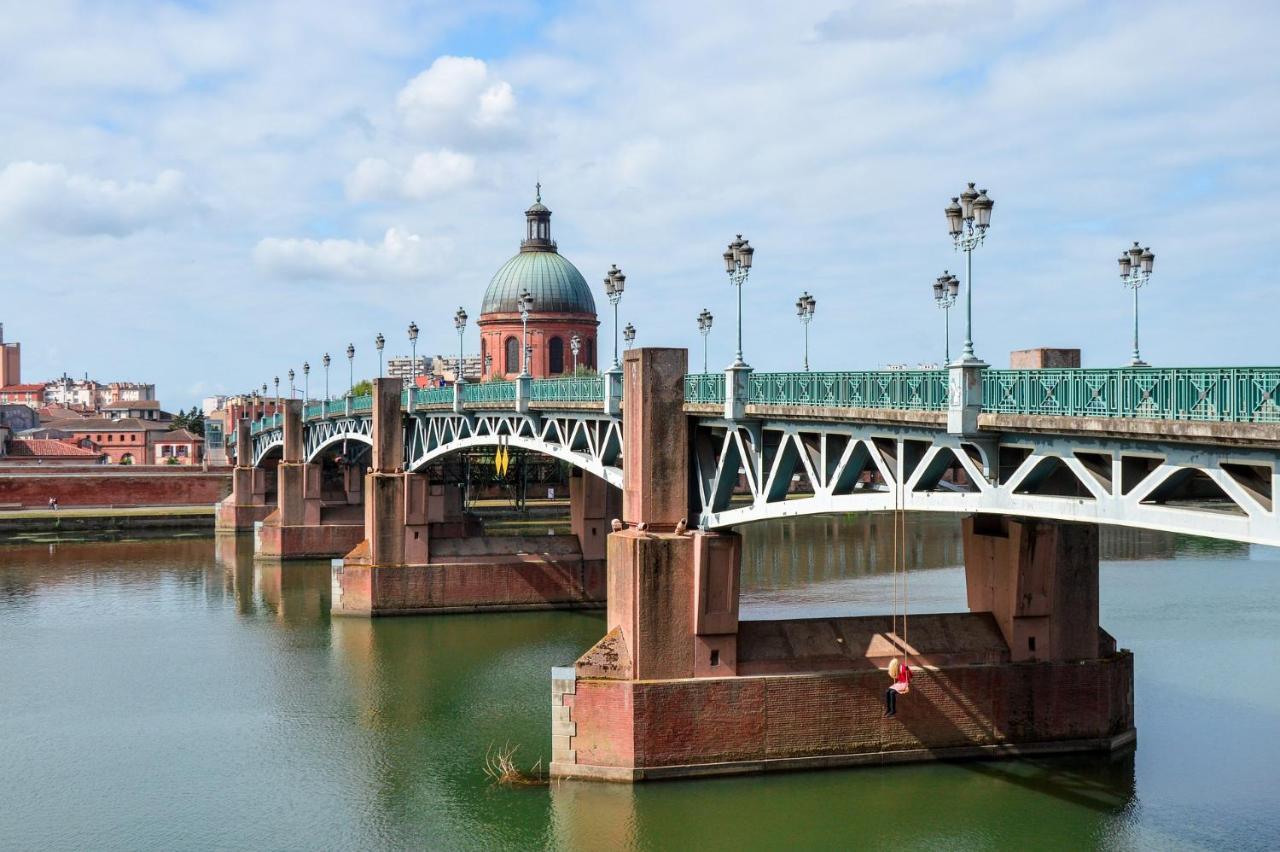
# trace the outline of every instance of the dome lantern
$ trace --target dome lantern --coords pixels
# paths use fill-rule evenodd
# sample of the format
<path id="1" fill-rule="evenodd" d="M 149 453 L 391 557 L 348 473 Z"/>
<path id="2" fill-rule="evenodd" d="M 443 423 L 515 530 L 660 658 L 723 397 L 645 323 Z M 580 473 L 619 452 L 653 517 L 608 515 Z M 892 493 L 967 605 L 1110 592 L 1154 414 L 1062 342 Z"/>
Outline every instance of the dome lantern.
<path id="1" fill-rule="evenodd" d="M 555 252 L 557 248 L 550 235 L 550 223 L 551 211 L 541 202 L 540 181 L 536 186 L 536 193 L 535 202 L 526 211 L 526 237 L 521 243 L 521 252 Z"/>

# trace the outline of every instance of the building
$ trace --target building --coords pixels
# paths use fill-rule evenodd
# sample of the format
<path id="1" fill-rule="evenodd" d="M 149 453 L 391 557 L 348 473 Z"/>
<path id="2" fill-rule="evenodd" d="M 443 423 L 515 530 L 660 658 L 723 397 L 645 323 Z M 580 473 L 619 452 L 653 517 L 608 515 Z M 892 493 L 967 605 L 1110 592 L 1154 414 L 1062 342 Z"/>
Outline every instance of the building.
<path id="1" fill-rule="evenodd" d="M 426 356 L 418 356 L 416 371 L 414 367 L 414 358 L 407 356 L 389 357 L 386 362 L 386 376 L 396 378 L 400 378 L 403 384 L 407 386 L 415 375 L 420 378 L 431 375 L 431 370 Z"/>
<path id="2" fill-rule="evenodd" d="M 203 449 L 205 440 L 183 428 L 153 435 L 153 464 L 200 465 L 204 458 Z"/>
<path id="3" fill-rule="evenodd" d="M 457 364 L 458 356 L 436 355 L 432 360 L 430 374 L 434 379 L 448 383 L 456 382 Z M 476 382 L 482 379 L 482 361 L 480 355 L 468 355 L 463 357 L 463 370 L 464 380 L 468 382 Z"/>
<path id="4" fill-rule="evenodd" d="M 6 441 L 0 436 L 0 466 L 17 465 L 71 465 L 100 464 L 103 459 L 103 454 L 93 449 L 78 446 L 63 440 L 47 438 L 11 438 Z"/>
<path id="5" fill-rule="evenodd" d="M 592 293 L 580 271 L 559 253 L 550 231 L 551 211 L 542 204 L 539 185 L 534 204 L 526 210 L 526 233 L 518 252 L 496 272 L 486 290 L 478 323 L 481 335 L 481 359 L 484 378 L 513 378 L 521 372 L 523 330 L 519 304 L 522 293 L 527 291 L 533 299 L 528 315 L 528 370 L 535 377 L 565 375 L 573 372 L 572 337 L 577 334 L 580 342 L 578 364 L 592 369 L 596 368 L 598 319 Z"/>
<path id="6" fill-rule="evenodd" d="M 161 410 L 159 401 L 152 399 L 124 401 L 110 403 L 101 406 L 99 410 L 102 415 L 113 420 L 132 418 L 141 420 L 166 421 L 172 419 L 168 413 Z"/>
<path id="7" fill-rule="evenodd" d="M 126 403 L 156 402 L 155 384 L 128 382 L 112 382 L 103 384 L 89 378 L 87 374 L 82 380 L 75 380 L 65 374 L 59 378 L 45 384 L 44 402 L 48 404 L 59 404 L 88 411 L 100 411 L 109 406 Z M 159 410 L 158 402 L 154 407 Z"/>
<path id="8" fill-rule="evenodd" d="M 17 384 L 0 386 L 0 405 L 9 404 L 20 404 L 35 409 L 40 407 L 43 403 L 45 388 L 43 383 L 35 384 Z"/>
<path id="9" fill-rule="evenodd" d="M 147 464 L 154 454 L 152 450 L 154 435 L 165 433 L 166 427 L 162 424 L 130 418 L 115 420 L 104 418 L 83 418 L 45 424 L 49 428 L 71 433 L 71 440 L 75 445 L 86 448 L 100 450 L 110 464 Z"/>
<path id="10" fill-rule="evenodd" d="M 3 323 L 0 323 L 0 389 L 13 385 L 21 385 L 21 367 L 20 344 L 16 342 L 5 342 Z"/>

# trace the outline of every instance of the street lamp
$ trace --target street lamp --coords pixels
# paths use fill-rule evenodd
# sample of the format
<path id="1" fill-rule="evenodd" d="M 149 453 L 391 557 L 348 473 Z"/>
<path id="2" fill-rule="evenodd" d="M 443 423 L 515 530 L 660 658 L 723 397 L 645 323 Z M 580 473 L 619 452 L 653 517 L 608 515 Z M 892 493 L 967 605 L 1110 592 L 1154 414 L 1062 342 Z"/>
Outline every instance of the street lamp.
<path id="1" fill-rule="evenodd" d="M 713 315 L 708 309 L 704 308 L 698 315 L 698 329 L 703 338 L 704 344 L 704 374 L 708 372 L 708 358 L 707 347 L 708 337 L 713 325 Z"/>
<path id="2" fill-rule="evenodd" d="M 325 371 L 325 399 L 327 403 L 330 399 L 329 370 L 331 362 L 330 354 L 325 353 L 321 361 Z"/>
<path id="3" fill-rule="evenodd" d="M 416 373 L 417 369 L 416 352 L 416 346 L 419 330 L 415 322 L 411 322 L 408 328 L 408 335 L 411 345 L 412 354 L 411 359 L 411 389 L 416 389 Z"/>
<path id="4" fill-rule="evenodd" d="M 754 252 L 748 241 L 743 239 L 739 233 L 725 251 L 723 257 L 731 283 L 737 288 L 737 351 L 733 367 L 744 367 L 742 340 L 742 288 L 749 276 Z"/>
<path id="5" fill-rule="evenodd" d="M 355 350 L 353 343 L 349 343 L 346 352 L 349 363 L 349 385 L 348 396 L 353 395 L 354 387 L 354 376 L 353 365 Z"/>
<path id="6" fill-rule="evenodd" d="M 625 283 L 625 275 L 614 263 L 604 278 L 604 282 L 606 294 L 614 310 L 614 357 L 613 370 L 617 370 L 621 367 L 618 355 L 618 306 L 623 294 Z"/>
<path id="7" fill-rule="evenodd" d="M 957 300 L 960 284 L 959 279 L 945 270 L 943 274 L 936 279 L 932 286 L 936 306 L 944 311 L 944 357 L 944 363 L 950 363 L 949 346 L 949 311 Z"/>
<path id="8" fill-rule="evenodd" d="M 485 375 L 491 377 L 492 375 L 492 367 L 493 357 L 491 353 L 487 353 L 484 358 L 484 369 Z"/>
<path id="9" fill-rule="evenodd" d="M 529 315 L 534 301 L 532 294 L 526 289 L 521 292 L 517 306 L 520 313 L 522 324 L 523 361 L 520 376 L 529 376 L 529 363 L 530 353 L 529 349 L 527 327 Z"/>
<path id="10" fill-rule="evenodd" d="M 951 198 L 951 203 L 945 210 L 949 230 L 956 250 L 964 250 L 966 254 L 966 333 L 963 352 L 961 358 L 961 363 L 979 363 L 974 351 L 972 336 L 972 251 L 983 243 L 989 225 L 994 201 L 988 197 L 986 188 L 980 191 L 975 189 L 975 184 L 971 182 L 960 196 Z"/>
<path id="11" fill-rule="evenodd" d="M 1139 356 L 1139 327 L 1138 290 L 1147 283 L 1152 272 L 1155 257 L 1149 247 L 1143 249 L 1136 240 L 1132 247 L 1119 257 L 1120 274 L 1123 286 L 1133 290 L 1133 346 L 1131 366 L 1138 367 L 1148 366 Z"/>
<path id="12" fill-rule="evenodd" d="M 636 330 L 632 324 L 628 323 L 623 330 L 623 337 L 626 349 L 630 349 L 636 337 Z"/>
<path id="13" fill-rule="evenodd" d="M 463 383 L 465 380 L 463 375 L 464 349 L 464 334 L 468 316 L 464 309 L 460 306 L 455 314 L 454 323 L 459 335 L 459 353 L 458 366 L 456 378 L 457 383 Z"/>
<path id="14" fill-rule="evenodd" d="M 813 318 L 816 306 L 816 299 L 806 291 L 796 301 L 797 314 L 804 329 L 804 370 L 809 372 L 809 361 L 808 357 L 809 343 L 808 327 Z"/>
<path id="15" fill-rule="evenodd" d="M 581 338 L 579 334 L 575 333 L 571 336 L 570 344 L 573 360 L 573 373 L 576 375 L 578 368 L 578 357 L 581 347 Z"/>
<path id="16" fill-rule="evenodd" d="M 304 362 L 303 366 L 304 384 L 304 402 L 309 404 L 309 377 L 310 367 L 309 362 Z"/>
<path id="17" fill-rule="evenodd" d="M 383 351 L 385 343 L 385 337 L 379 332 L 375 338 L 374 344 L 379 356 L 379 378 L 383 378 L 384 368 Z"/>
<path id="18" fill-rule="evenodd" d="M 291 367 L 287 374 L 290 385 L 290 399 L 292 400 L 295 396 L 295 372 Z"/>
<path id="19" fill-rule="evenodd" d="M 280 383 L 280 379 L 278 375 L 274 377 L 274 385 L 276 404 L 278 410 L 280 403 L 279 387 Z"/>

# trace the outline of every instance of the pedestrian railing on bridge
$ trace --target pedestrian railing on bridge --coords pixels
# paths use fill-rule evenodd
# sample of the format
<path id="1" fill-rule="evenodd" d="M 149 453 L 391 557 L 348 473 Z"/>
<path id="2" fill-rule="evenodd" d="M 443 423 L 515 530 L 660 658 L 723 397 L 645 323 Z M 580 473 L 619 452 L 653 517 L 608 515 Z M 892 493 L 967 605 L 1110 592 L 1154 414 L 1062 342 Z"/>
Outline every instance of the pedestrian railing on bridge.
<path id="1" fill-rule="evenodd" d="M 516 383 L 509 381 L 489 381 L 491 382 L 472 383 L 463 386 L 463 403 L 489 404 L 494 403 L 514 403 L 516 396 Z"/>
<path id="2" fill-rule="evenodd" d="M 1160 368 L 983 370 L 983 411 L 1009 414 L 1259 423 L 1280 422 L 1280 367 L 1232 368 Z M 945 411 L 949 402 L 947 370 L 895 370 L 858 372 L 752 373 L 748 385 L 748 404 L 898 410 Z M 692 404 L 723 404 L 725 400 L 725 374 L 688 374 L 685 379 L 685 400 Z"/>
<path id="3" fill-rule="evenodd" d="M 531 400 L 537 402 L 563 402 L 567 403 L 584 402 L 602 402 L 604 393 L 604 381 L 601 375 L 552 379 L 536 379 L 531 382 Z"/>

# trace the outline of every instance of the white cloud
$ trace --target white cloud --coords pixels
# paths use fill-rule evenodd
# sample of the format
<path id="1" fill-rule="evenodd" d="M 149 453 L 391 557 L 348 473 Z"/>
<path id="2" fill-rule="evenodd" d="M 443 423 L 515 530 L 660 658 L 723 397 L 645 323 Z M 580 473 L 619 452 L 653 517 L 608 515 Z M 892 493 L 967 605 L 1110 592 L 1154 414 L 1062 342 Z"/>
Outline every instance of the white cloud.
<path id="1" fill-rule="evenodd" d="M 469 57 L 441 56 L 402 89 L 397 98 L 397 106 L 407 128 L 426 137 L 450 140 L 465 139 L 476 135 L 491 134 L 514 126 L 516 100 L 511 84 L 495 78 L 485 61 Z"/>
<path id="2" fill-rule="evenodd" d="M 473 156 L 443 148 L 438 150 L 422 152 L 414 158 L 407 169 L 399 169 L 385 159 L 367 158 L 361 161 L 345 181 L 348 197 L 356 201 L 386 200 L 396 198 L 411 200 L 422 200 L 451 192 L 472 183 L 476 175 L 476 162 Z"/>
<path id="3" fill-rule="evenodd" d="M 254 262 L 267 273 L 280 277 L 296 279 L 375 280 L 386 278 L 411 278 L 424 275 L 439 258 L 439 253 L 450 248 L 447 240 L 431 240 L 393 227 L 388 229 L 380 243 L 369 243 L 364 240 L 292 238 L 264 238 L 254 249 Z"/>
<path id="4" fill-rule="evenodd" d="M 124 183 L 71 173 L 64 165 L 24 161 L 9 163 L 0 174 L 0 223 L 13 230 L 44 231 L 65 235 L 101 235 L 121 236 L 150 227 L 165 227 L 196 212 L 199 206 L 182 173 L 174 170 L 163 170 L 153 182 L 132 181 Z"/>

